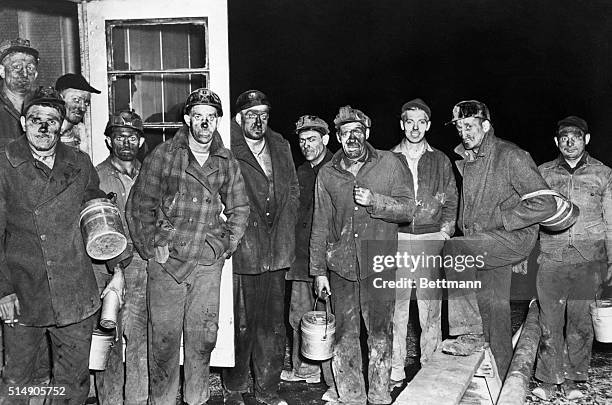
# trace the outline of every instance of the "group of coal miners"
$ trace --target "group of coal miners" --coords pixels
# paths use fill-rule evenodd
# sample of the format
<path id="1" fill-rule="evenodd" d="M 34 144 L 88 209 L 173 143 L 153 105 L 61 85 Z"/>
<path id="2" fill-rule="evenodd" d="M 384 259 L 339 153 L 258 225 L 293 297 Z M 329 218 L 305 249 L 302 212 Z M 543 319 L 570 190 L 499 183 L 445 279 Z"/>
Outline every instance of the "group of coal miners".
<path id="1" fill-rule="evenodd" d="M 202 87 L 185 96 L 182 129 L 152 150 L 142 163 L 137 157 L 145 141 L 143 121 L 135 111 L 112 111 L 103 133 L 110 156 L 94 168 L 89 156 L 78 148 L 86 130 L 83 120 L 93 94 L 100 94 L 82 75 L 69 73 L 57 79 L 54 87 L 35 87 L 40 56 L 27 40 L 19 38 L 0 43 L 0 312 L 4 353 L 0 403 L 21 404 L 43 392 L 51 403 L 85 404 L 90 394 L 89 356 L 93 330 L 98 327 L 101 298 L 116 292 L 122 306 L 116 332 L 119 342 L 111 347 L 105 370 L 94 373 L 99 404 L 175 404 L 180 391 L 185 404 L 204 404 L 210 399 L 210 359 L 217 342 L 222 270 L 226 259 L 232 259 L 235 366 L 221 369 L 225 404 L 244 405 L 246 392 L 253 391 L 256 401 L 271 405 L 288 404 L 279 393 L 281 381 L 319 383 L 322 376 L 327 388 L 321 400 L 329 404 L 390 404 L 393 388 L 405 386 L 406 343 L 411 293 L 415 290 L 420 328 L 420 363 L 425 367 L 437 351 L 463 356 L 490 347 L 500 379 L 505 377 L 512 359 L 510 293 L 512 273 L 525 271 L 527 259 L 539 239 L 537 286 L 542 334 L 535 371 L 539 383 L 533 394 L 550 400 L 561 387 L 569 400 L 582 397 L 590 360 L 594 330 L 587 312 L 601 286 L 612 283 L 612 169 L 585 152 L 591 137 L 586 120 L 572 115 L 557 122 L 553 140 L 559 152 L 557 159 L 537 166 L 527 151 L 495 134 L 489 107 L 477 100 L 460 101 L 452 109 L 450 122 L 459 134 L 456 168 L 462 179 L 459 192 L 451 159 L 427 141 L 433 115 L 429 105 L 417 97 L 400 108 L 401 142 L 390 150 L 376 149 L 371 142 L 372 121 L 362 110 L 341 106 L 331 126 L 316 114 L 298 117 L 292 142 L 298 143 L 305 160 L 296 170 L 289 141 L 269 127 L 273 104 L 261 90 L 248 90 L 237 96 L 227 146 L 216 129 L 227 108 L 214 91 Z M 87 256 L 78 220 L 82 207 L 89 200 L 110 195 L 120 211 L 129 244 L 119 256 L 102 263 Z M 305 313 L 317 307 L 317 299 L 328 304 L 335 316 L 335 342 L 331 360 L 313 361 L 300 354 L 300 321 Z M 581 210 L 571 227 L 551 233 L 538 225 L 559 215 L 559 199 L 545 191 L 554 190 Z M 372 265 L 374 257 L 409 257 L 411 267 L 386 259 L 383 271 Z M 449 339 L 442 341 L 442 300 L 448 299 Z M 402 288 L 382 288 L 372 280 L 383 277 L 388 287 L 410 279 Z M 283 369 L 287 342 L 291 342 L 291 370 Z M 431 287 L 441 279 L 457 282 L 453 288 Z M 333 134 L 341 147 L 333 154 L 327 147 Z M 367 335 L 367 358 L 362 360 L 360 338 Z M 184 370 L 179 367 L 181 338 L 184 343 Z"/>

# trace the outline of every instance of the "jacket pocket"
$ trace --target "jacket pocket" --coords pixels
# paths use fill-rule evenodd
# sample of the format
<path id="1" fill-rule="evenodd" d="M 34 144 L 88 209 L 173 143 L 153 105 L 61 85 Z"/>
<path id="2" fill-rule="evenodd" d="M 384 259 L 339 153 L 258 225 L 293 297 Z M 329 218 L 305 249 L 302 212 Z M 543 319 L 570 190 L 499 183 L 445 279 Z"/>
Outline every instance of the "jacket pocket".
<path id="1" fill-rule="evenodd" d="M 208 232 L 206 235 L 206 242 L 212 249 L 216 260 L 220 259 L 223 254 L 229 249 L 230 245 L 230 237 L 228 231 L 222 231 L 218 232 Z"/>
<path id="2" fill-rule="evenodd" d="M 588 235 L 601 235 L 602 240 L 603 239 L 605 238 L 606 226 L 600 221 L 592 223 L 583 225 L 585 230 Z"/>

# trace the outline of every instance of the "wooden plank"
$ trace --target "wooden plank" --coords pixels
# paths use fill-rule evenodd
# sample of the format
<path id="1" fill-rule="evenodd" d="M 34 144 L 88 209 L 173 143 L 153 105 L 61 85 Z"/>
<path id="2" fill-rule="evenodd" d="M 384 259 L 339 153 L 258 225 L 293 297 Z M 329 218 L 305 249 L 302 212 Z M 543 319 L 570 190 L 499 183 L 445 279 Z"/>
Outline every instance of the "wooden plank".
<path id="1" fill-rule="evenodd" d="M 489 391 L 486 378 L 482 377 L 475 376 L 468 387 L 461 400 L 459 405 L 493 405 Z"/>
<path id="2" fill-rule="evenodd" d="M 414 378 L 400 394 L 394 403 L 398 405 L 418 404 L 423 405 L 454 405 L 458 404 L 469 385 L 477 369 L 484 358 L 484 351 L 477 352 L 469 356 L 452 356 L 439 351 L 434 353 L 431 360 L 420 370 Z"/>

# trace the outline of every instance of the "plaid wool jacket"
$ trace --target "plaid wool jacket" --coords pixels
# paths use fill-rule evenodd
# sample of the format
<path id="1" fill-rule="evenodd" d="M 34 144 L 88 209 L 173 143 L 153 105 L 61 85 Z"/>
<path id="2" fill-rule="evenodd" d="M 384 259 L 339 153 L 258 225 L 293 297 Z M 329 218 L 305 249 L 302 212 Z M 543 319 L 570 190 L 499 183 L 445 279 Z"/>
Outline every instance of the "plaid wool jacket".
<path id="1" fill-rule="evenodd" d="M 130 193 L 126 209 L 126 216 L 134 246 L 144 260 L 155 257 L 154 248 L 168 245 L 170 257 L 162 266 L 179 282 L 183 281 L 198 264 L 211 264 L 220 259 L 224 253 L 233 254 L 244 233 L 250 209 L 240 166 L 230 151 L 224 147 L 219 134 L 215 133 L 208 160 L 201 167 L 188 147 L 189 129 L 184 125 L 173 138 L 161 144 L 145 159 L 138 177 Z M 220 216 L 222 209 L 227 221 Z"/>

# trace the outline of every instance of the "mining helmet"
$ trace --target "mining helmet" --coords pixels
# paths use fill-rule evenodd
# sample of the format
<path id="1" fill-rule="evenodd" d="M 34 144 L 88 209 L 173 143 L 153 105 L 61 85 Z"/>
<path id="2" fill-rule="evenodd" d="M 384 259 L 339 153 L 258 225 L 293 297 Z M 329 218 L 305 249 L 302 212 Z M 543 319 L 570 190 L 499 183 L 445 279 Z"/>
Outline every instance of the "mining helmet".
<path id="1" fill-rule="evenodd" d="M 39 53 L 36 49 L 32 47 L 30 42 L 28 39 L 18 38 L 13 39 L 9 39 L 5 40 L 0 43 L 0 64 L 4 59 L 5 57 L 12 53 L 17 52 L 21 52 L 29 54 L 33 56 L 38 63 L 39 59 Z"/>
<path id="2" fill-rule="evenodd" d="M 353 122 L 357 122 L 362 124 L 367 128 L 371 128 L 371 122 L 370 118 L 361 111 L 352 107 L 347 105 L 348 106 L 341 107 L 337 115 L 334 120 L 335 127 L 338 128 L 344 124 Z"/>
<path id="3" fill-rule="evenodd" d="M 300 117 L 296 123 L 295 133 L 298 134 L 303 131 L 308 130 L 315 130 L 323 135 L 329 134 L 329 127 L 327 123 L 322 119 L 316 116 L 312 115 L 305 115 Z"/>
<path id="4" fill-rule="evenodd" d="M 193 91 L 189 94 L 185 103 L 184 110 L 184 114 L 188 114 L 191 108 L 196 105 L 209 105 L 216 108 L 218 116 L 222 118 L 223 114 L 221 101 L 218 95 L 214 92 L 208 89 L 204 88 L 200 88 Z"/>
<path id="5" fill-rule="evenodd" d="M 141 118 L 136 112 L 128 110 L 121 110 L 121 111 L 110 114 L 104 133 L 106 136 L 110 136 L 112 129 L 120 127 L 125 128 L 129 128 L 133 129 L 137 131 L 142 135 L 144 131 L 143 123 Z"/>
<path id="6" fill-rule="evenodd" d="M 25 116 L 29 108 L 34 105 L 39 105 L 48 106 L 57 109 L 61 113 L 62 117 L 65 117 L 66 110 L 64 101 L 61 97 L 59 92 L 50 86 L 46 87 L 40 86 L 25 98 L 22 108 L 22 115 Z"/>
<path id="7" fill-rule="evenodd" d="M 452 120 L 445 124 L 455 123 L 455 122 L 462 119 L 473 117 L 484 119 L 490 121 L 490 113 L 488 107 L 483 103 L 476 100 L 469 100 L 465 101 L 462 101 L 456 104 L 453 108 L 452 113 L 453 115 Z"/>

